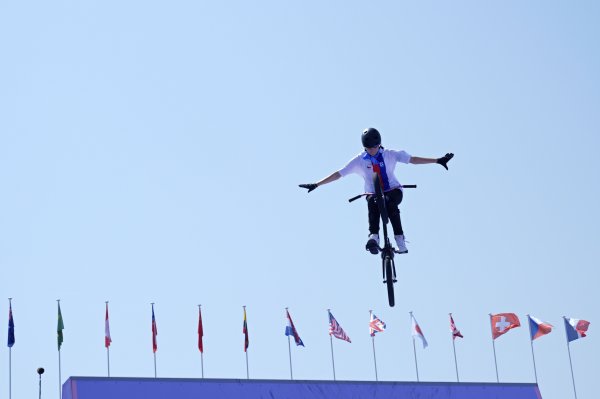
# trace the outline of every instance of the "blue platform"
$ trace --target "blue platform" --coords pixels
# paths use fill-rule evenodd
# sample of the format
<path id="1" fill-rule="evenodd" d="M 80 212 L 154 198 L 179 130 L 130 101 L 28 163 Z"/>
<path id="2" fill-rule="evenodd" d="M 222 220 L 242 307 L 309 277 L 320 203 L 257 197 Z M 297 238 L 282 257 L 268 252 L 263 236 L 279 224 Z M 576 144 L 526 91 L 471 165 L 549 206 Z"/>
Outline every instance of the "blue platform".
<path id="1" fill-rule="evenodd" d="M 205 398 L 236 399 L 240 398 L 249 399 L 385 399 L 399 398 L 411 399 L 542 399 L 537 384 L 527 383 L 461 383 L 439 382 L 383 382 L 361 381 L 313 381 L 214 379 L 123 378 L 93 377 L 71 377 L 64 383 L 62 399 L 196 399 Z"/>

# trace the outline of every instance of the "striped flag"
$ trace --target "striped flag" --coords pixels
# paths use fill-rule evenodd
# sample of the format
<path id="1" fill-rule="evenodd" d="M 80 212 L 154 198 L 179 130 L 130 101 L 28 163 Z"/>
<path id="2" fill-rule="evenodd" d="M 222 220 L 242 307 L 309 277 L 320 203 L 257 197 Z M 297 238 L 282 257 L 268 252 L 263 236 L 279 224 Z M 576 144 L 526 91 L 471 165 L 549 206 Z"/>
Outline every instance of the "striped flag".
<path id="1" fill-rule="evenodd" d="M 348 342 L 351 343 L 350 339 L 345 332 L 338 323 L 330 311 L 329 312 L 329 334 L 337 338 Z"/>
<path id="2" fill-rule="evenodd" d="M 249 338 L 247 322 L 246 311 L 245 306 L 244 308 L 244 312 L 243 329 L 243 333 L 245 337 L 244 346 L 244 352 L 247 352 L 247 350 L 249 346 Z"/>
<path id="3" fill-rule="evenodd" d="M 452 315 L 450 313 L 450 329 L 452 333 L 453 340 L 457 338 L 458 337 L 463 338 L 463 336 L 459 330 L 457 328 L 453 319 Z"/>
<path id="4" fill-rule="evenodd" d="M 285 335 L 288 336 L 293 336 L 295 342 L 297 346 L 304 346 L 304 345 L 294 325 L 290 315 L 286 308 L 287 324 L 285 330 Z"/>
<path id="5" fill-rule="evenodd" d="M 418 337 L 422 342 L 424 350 L 428 345 L 428 344 L 420 327 L 411 311 L 412 327 L 412 335 L 414 340 L 414 337 Z"/>
<path id="6" fill-rule="evenodd" d="M 108 302 L 107 304 L 106 302 L 105 322 L 105 347 L 108 349 L 112 341 L 110 333 L 109 322 Z"/>
<path id="7" fill-rule="evenodd" d="M 199 305 L 199 311 L 198 330 L 198 348 L 201 353 L 203 353 L 203 326 L 202 322 L 201 309 Z"/>
<path id="8" fill-rule="evenodd" d="M 157 343 L 157 328 L 154 311 L 154 307 L 152 303 L 152 341 L 153 353 L 157 353 L 156 352 L 158 348 Z"/>
<path id="9" fill-rule="evenodd" d="M 386 325 L 384 322 L 371 312 L 370 313 L 370 320 L 369 324 L 370 334 L 373 338 L 377 332 L 382 332 L 386 329 Z"/>

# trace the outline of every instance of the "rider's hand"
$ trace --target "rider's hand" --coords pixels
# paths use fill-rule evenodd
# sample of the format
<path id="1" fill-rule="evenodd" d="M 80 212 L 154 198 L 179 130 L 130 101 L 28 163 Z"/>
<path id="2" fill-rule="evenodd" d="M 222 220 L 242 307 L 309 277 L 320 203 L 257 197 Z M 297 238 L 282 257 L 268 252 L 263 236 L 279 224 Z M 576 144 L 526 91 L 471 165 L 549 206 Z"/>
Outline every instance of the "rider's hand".
<path id="1" fill-rule="evenodd" d="M 315 183 L 310 183 L 312 184 L 300 184 L 299 187 L 303 188 L 308 189 L 308 193 L 309 193 L 317 188 L 319 186 Z"/>
<path id="2" fill-rule="evenodd" d="M 436 163 L 442 165 L 447 171 L 448 169 L 447 164 L 454 156 L 454 154 L 452 153 L 447 153 L 446 155 L 436 160 Z"/>

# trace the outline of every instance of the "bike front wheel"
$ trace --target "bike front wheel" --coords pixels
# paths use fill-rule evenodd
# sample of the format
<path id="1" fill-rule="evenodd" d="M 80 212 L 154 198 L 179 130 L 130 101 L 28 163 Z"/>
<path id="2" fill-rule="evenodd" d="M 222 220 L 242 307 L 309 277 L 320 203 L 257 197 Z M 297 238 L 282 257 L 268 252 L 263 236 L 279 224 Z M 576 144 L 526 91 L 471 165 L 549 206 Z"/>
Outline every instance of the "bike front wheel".
<path id="1" fill-rule="evenodd" d="M 390 307 L 394 307 L 395 303 L 394 292 L 394 278 L 393 263 L 392 259 L 388 256 L 386 256 L 383 261 L 384 262 L 385 278 L 385 282 L 387 287 L 388 299 Z"/>

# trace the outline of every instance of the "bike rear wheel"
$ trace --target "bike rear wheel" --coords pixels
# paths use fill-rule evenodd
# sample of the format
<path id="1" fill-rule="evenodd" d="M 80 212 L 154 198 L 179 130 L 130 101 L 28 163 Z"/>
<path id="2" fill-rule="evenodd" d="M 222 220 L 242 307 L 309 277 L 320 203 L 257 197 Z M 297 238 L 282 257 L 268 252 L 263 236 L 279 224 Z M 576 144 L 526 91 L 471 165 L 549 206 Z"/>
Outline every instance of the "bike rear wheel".
<path id="1" fill-rule="evenodd" d="M 385 281 L 387 288 L 388 295 L 388 299 L 390 307 L 394 307 L 395 303 L 394 292 L 394 271 L 393 262 L 390 257 L 386 256 L 383 261 L 384 263 L 385 277 Z"/>

